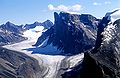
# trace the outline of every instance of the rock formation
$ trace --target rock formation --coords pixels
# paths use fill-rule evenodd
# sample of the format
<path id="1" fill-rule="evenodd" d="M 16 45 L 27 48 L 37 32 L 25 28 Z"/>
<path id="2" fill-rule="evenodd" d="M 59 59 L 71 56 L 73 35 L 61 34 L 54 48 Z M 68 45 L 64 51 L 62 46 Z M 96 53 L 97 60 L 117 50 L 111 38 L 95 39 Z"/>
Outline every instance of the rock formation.
<path id="1" fill-rule="evenodd" d="M 91 15 L 85 14 L 79 15 L 75 14 L 71 14 L 63 12 L 60 12 L 60 14 L 57 14 L 55 11 L 54 15 L 55 19 L 54 27 L 53 25 L 50 29 L 43 33 L 44 34 L 40 37 L 39 38 L 36 44 L 34 45 L 37 46 L 38 46 L 43 43 L 42 42 L 48 38 L 49 38 L 47 43 L 48 45 L 52 44 L 52 45 L 57 47 L 59 49 L 57 50 L 62 50 L 63 53 L 67 53 L 76 54 L 82 52 L 91 48 L 94 46 L 96 38 L 97 27 L 99 20 Z"/>
<path id="2" fill-rule="evenodd" d="M 10 22 L 5 23 L 7 24 L 2 24 L 0 27 L 0 47 L 2 45 L 14 43 L 22 41 L 28 39 L 22 36 L 23 28 L 22 30 L 22 25 L 20 26 L 14 24 Z"/>
<path id="3" fill-rule="evenodd" d="M 92 48 L 92 50 L 85 53 L 84 58 L 82 64 L 80 63 L 76 66 L 73 68 L 74 69 L 68 72 L 66 72 L 61 76 L 64 78 L 120 78 L 120 52 L 119 54 L 120 50 L 120 19 L 115 20 L 117 21 L 111 22 L 111 21 L 108 16 L 107 17 L 103 17 L 103 18 L 99 24 L 98 28 L 96 44 L 94 48 L 93 50 Z"/>
<path id="4" fill-rule="evenodd" d="M 44 21 L 43 23 L 37 22 L 32 23 L 34 24 L 27 24 L 23 27 L 25 31 L 26 30 L 31 29 L 31 28 L 35 28 L 37 26 L 44 26 L 45 29 L 49 29 L 52 25 L 53 27 L 53 23 L 49 20 Z"/>
<path id="5" fill-rule="evenodd" d="M 26 55 L 26 54 L 10 50 L 0 47 L 0 78 L 43 78 L 43 75 L 45 74 L 43 74 L 45 70 L 45 67 L 41 65 L 39 65 L 38 61 L 35 59 Z"/>

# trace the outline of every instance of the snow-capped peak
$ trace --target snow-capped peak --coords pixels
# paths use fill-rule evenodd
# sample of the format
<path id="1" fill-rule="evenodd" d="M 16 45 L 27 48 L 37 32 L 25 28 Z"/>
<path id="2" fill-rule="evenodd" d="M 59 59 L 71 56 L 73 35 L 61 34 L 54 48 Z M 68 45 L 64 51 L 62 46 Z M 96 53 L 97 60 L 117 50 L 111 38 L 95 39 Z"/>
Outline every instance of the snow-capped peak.
<path id="1" fill-rule="evenodd" d="M 113 21 L 120 19 L 120 9 L 118 9 L 114 11 L 115 12 L 111 14 L 111 22 L 115 22 Z"/>
<path id="2" fill-rule="evenodd" d="M 120 10 L 118 9 L 111 12 L 107 12 L 105 16 L 105 17 L 110 16 L 112 15 L 110 14 L 113 14 L 117 12 L 118 11 Z"/>

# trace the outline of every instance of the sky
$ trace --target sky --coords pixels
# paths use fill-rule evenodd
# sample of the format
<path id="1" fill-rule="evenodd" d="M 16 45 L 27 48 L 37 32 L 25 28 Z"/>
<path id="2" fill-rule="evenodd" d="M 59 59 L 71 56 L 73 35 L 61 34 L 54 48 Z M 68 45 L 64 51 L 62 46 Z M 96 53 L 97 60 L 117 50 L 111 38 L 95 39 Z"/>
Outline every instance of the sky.
<path id="1" fill-rule="evenodd" d="M 52 13 L 57 12 L 64 11 L 66 12 L 80 14 L 90 14 L 98 18 L 100 18 L 104 16 L 106 12 L 112 11 L 113 10 L 117 8 L 120 8 L 120 0 L 0 0 L 0 24 L 7 23 L 5 22 L 9 21 L 15 24 L 29 24 L 35 22 L 35 21 L 42 22 L 48 19 L 52 21 L 53 23 L 54 21 L 54 14 Z"/>

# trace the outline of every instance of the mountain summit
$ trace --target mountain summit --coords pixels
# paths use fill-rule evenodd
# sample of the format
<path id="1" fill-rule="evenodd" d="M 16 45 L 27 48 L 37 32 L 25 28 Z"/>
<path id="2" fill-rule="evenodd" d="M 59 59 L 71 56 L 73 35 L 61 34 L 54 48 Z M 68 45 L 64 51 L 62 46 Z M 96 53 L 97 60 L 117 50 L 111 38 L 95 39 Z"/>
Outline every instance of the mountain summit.
<path id="1" fill-rule="evenodd" d="M 24 27 L 25 30 L 32 29 L 30 28 L 35 28 L 37 26 L 44 26 L 45 29 L 49 29 L 52 25 L 53 27 L 53 23 L 49 20 L 44 21 L 43 23 L 37 22 L 37 21 L 32 24 L 26 24 Z"/>
<path id="2" fill-rule="evenodd" d="M 35 27 L 38 28 L 37 30 L 41 28 L 43 25 L 44 29 L 49 29 L 52 25 L 53 27 L 53 23 L 49 20 L 46 20 L 46 21 L 42 23 L 36 22 L 35 22 L 32 24 L 20 25 L 16 25 L 12 23 L 9 21 L 7 23 L 0 25 L 0 45 L 2 45 L 14 43 L 22 41 L 28 39 L 24 37 L 23 38 L 23 33 L 28 30 L 30 29 L 34 29 Z M 32 34 L 28 34 L 26 35 L 30 35 Z"/>
<path id="3" fill-rule="evenodd" d="M 97 26 L 99 22 L 99 20 L 91 15 L 84 14 L 80 15 L 75 14 L 71 14 L 63 12 L 60 12 L 59 14 L 55 12 L 54 15 L 55 21 L 53 26 L 45 32 L 43 33 L 41 37 L 40 36 L 38 40 L 35 45 L 36 46 L 38 46 L 43 43 L 42 42 L 48 38 L 49 38 L 47 44 L 48 45 L 52 44 L 52 45 L 57 47 L 58 49 L 59 50 L 60 50 L 65 53 L 70 53 L 74 54 L 82 52 L 91 48 L 94 46 L 96 38 Z"/>

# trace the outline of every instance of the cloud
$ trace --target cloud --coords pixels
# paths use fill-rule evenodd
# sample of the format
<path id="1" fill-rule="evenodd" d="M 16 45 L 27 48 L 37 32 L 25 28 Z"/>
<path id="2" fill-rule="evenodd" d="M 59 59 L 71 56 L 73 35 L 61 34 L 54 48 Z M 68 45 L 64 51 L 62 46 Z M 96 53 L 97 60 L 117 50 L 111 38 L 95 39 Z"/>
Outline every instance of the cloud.
<path id="1" fill-rule="evenodd" d="M 48 5 L 49 10 L 54 10 L 55 9 L 53 5 L 51 4 Z"/>
<path id="2" fill-rule="evenodd" d="M 99 5 L 103 5 L 101 3 L 95 2 L 92 4 L 96 6 Z"/>
<path id="3" fill-rule="evenodd" d="M 107 5 L 110 4 L 112 3 L 109 1 L 106 1 L 103 3 Z"/>
<path id="4" fill-rule="evenodd" d="M 81 9 L 82 6 L 78 4 L 76 4 L 72 6 L 58 5 L 60 6 L 54 6 L 51 4 L 49 4 L 48 7 L 49 10 L 54 11 L 62 11 L 72 13 L 78 13 Z"/>
<path id="5" fill-rule="evenodd" d="M 93 5 L 97 6 L 100 5 L 98 6 L 103 5 L 108 5 L 112 3 L 110 1 L 106 1 L 102 3 L 98 2 L 93 2 Z"/>

